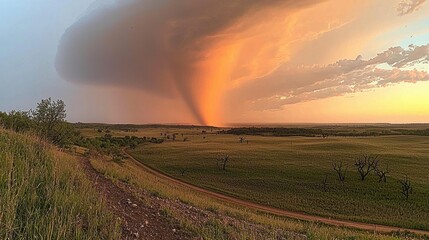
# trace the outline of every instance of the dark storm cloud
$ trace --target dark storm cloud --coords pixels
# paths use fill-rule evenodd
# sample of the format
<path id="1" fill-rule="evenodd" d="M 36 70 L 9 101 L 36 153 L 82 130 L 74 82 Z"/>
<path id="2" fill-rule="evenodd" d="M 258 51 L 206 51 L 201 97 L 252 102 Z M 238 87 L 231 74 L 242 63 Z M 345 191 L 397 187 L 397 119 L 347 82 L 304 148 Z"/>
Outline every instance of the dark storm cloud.
<path id="1" fill-rule="evenodd" d="M 92 6 L 90 11 L 69 28 L 64 34 L 60 43 L 56 60 L 56 68 L 60 75 L 70 81 L 88 84 L 102 84 L 145 89 L 150 92 L 161 95 L 170 96 L 181 95 L 199 122 L 204 123 L 204 118 L 197 106 L 198 99 L 194 93 L 195 84 L 204 85 L 196 76 L 197 64 L 205 58 L 206 51 L 216 39 L 212 37 L 226 29 L 244 17 L 263 10 L 274 7 L 297 8 L 305 5 L 313 1 L 261 0 L 241 0 L 229 1 L 207 0 L 117 0 L 104 4 L 96 4 Z"/>

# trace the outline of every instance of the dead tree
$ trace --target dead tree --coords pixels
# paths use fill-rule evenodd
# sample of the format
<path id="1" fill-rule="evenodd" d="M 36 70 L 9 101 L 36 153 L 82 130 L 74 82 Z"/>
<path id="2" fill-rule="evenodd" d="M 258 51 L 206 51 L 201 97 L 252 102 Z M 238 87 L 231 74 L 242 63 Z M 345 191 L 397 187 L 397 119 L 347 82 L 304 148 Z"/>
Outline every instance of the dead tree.
<path id="1" fill-rule="evenodd" d="M 344 167 L 341 161 L 338 163 L 333 163 L 333 168 L 336 172 L 338 176 L 338 178 L 340 182 L 344 182 L 345 181 L 345 177 L 347 169 L 347 165 L 344 169 Z"/>
<path id="2" fill-rule="evenodd" d="M 229 155 L 225 155 L 225 156 L 220 158 L 218 162 L 218 166 L 219 170 L 227 171 L 226 170 L 226 165 L 229 159 Z"/>
<path id="3" fill-rule="evenodd" d="M 402 193 L 406 199 L 407 200 L 408 200 L 411 193 L 412 193 L 412 189 L 411 182 L 408 176 L 406 175 L 405 175 L 403 180 L 400 180 L 400 182 L 402 186 Z"/>
<path id="4" fill-rule="evenodd" d="M 389 166 L 390 165 L 386 164 L 386 169 L 383 170 L 383 169 L 378 168 L 378 167 L 374 170 L 376 174 L 379 178 L 379 182 L 383 182 L 386 183 L 387 181 L 387 175 L 389 172 Z"/>
<path id="5" fill-rule="evenodd" d="M 245 139 L 245 137 L 239 137 L 240 143 L 244 143 L 243 142 Z"/>
<path id="6" fill-rule="evenodd" d="M 363 155 L 356 160 L 355 165 L 362 181 L 366 179 L 365 178 L 366 176 L 377 168 L 378 162 L 377 156 L 367 155 Z"/>
<path id="7" fill-rule="evenodd" d="M 327 192 L 327 184 L 328 174 L 326 174 L 323 181 L 322 182 L 322 188 L 324 192 Z"/>

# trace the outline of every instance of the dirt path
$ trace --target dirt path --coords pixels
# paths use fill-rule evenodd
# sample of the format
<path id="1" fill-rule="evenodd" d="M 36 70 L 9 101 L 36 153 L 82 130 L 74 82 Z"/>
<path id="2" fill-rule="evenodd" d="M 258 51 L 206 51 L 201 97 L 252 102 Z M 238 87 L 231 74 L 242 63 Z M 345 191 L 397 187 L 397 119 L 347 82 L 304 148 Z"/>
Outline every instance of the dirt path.
<path id="1" fill-rule="evenodd" d="M 167 175 L 142 163 L 137 160 L 124 150 L 124 154 L 145 170 L 158 177 L 166 179 L 179 185 L 184 186 L 211 197 L 217 199 L 230 203 L 246 207 L 252 209 L 280 216 L 301 220 L 318 222 L 335 226 L 352 228 L 374 232 L 384 233 L 388 233 L 396 231 L 406 231 L 423 235 L 429 235 L 429 231 L 403 228 L 381 225 L 356 222 L 344 220 L 340 220 L 317 216 L 275 208 L 239 199 L 214 192 L 188 183 Z"/>
<path id="2" fill-rule="evenodd" d="M 189 239 L 187 235 L 180 231 L 177 222 L 176 224 L 170 220 L 163 217 L 159 214 L 159 206 L 154 205 L 150 206 L 137 198 L 133 195 L 131 190 L 127 190 L 125 185 L 123 188 L 118 186 L 95 170 L 87 158 L 81 158 L 82 166 L 90 180 L 93 182 L 96 189 L 106 200 L 109 208 L 117 217 L 121 218 L 123 223 L 122 230 L 123 234 L 122 239 L 143 239 L 147 240 L 154 239 L 163 239 L 167 240 L 180 239 Z"/>

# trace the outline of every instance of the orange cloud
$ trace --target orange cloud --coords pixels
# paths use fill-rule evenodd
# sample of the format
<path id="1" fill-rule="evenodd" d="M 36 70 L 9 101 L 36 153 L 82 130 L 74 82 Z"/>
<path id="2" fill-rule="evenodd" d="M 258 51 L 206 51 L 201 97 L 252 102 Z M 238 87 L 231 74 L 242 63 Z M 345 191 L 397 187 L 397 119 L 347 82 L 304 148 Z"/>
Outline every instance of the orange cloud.
<path id="1" fill-rule="evenodd" d="M 125 2 L 114 0 L 110 3 L 95 7 L 67 30 L 62 39 L 57 56 L 57 71 L 66 79 L 73 82 L 101 86 L 116 86 L 126 94 L 137 91 L 146 96 L 148 92 L 155 96 L 152 101 L 157 101 L 161 98 L 181 106 L 179 115 L 186 119 L 203 124 L 219 125 L 228 120 L 230 115 L 240 114 L 251 109 L 269 109 L 272 104 L 279 108 L 287 104 L 356 92 L 355 88 L 370 89 L 368 81 L 352 88 L 350 82 L 357 82 L 359 77 L 375 78 L 381 74 L 388 83 L 405 81 L 403 77 L 417 76 L 409 80 L 418 81 L 427 77 L 423 72 L 403 71 L 392 75 L 383 70 L 374 71 L 375 64 L 370 63 L 348 72 L 346 64 L 337 64 L 339 59 L 353 59 L 347 61 L 358 63 L 361 59 L 354 59 L 382 31 L 397 24 L 400 20 L 395 8 L 400 1 L 351 1 L 329 0 L 325 1 L 307 0 L 302 1 L 282 0 L 265 1 L 253 0 L 230 1 L 220 4 L 216 0 L 182 1 L 133 0 Z M 164 111 L 177 111 L 176 107 L 163 104 L 156 113 Z M 414 5 L 403 11 L 415 11 L 425 1 L 413 1 Z M 400 61 L 391 66 L 400 68 Z M 407 55 L 411 60 L 419 56 Z M 183 106 L 187 107 L 188 111 L 183 111 Z M 390 63 L 386 60 L 377 63 Z"/>

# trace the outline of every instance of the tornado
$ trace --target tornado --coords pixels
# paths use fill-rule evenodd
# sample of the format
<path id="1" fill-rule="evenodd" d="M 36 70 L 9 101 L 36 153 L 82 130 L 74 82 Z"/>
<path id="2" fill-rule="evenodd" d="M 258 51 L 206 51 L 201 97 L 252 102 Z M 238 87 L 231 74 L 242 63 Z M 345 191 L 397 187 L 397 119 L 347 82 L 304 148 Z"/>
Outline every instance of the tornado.
<path id="1" fill-rule="evenodd" d="M 94 2 L 84 14 L 64 32 L 59 43 L 55 63 L 56 70 L 62 78 L 68 81 L 82 84 L 99 85 L 106 85 L 137 89 L 168 98 L 181 98 L 187 105 L 193 116 L 199 124 L 207 124 L 203 103 L 209 102 L 199 92 L 208 85 L 206 81 L 216 81 L 209 78 L 202 79 L 199 63 L 207 60 L 206 52 L 222 38 L 215 37 L 245 16 L 265 8 L 295 2 L 284 0 L 240 0 L 230 1 L 204 0 L 112 0 Z"/>

